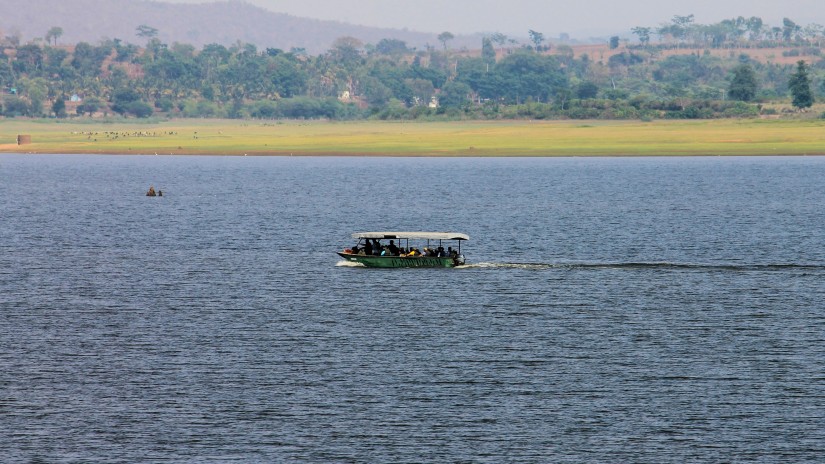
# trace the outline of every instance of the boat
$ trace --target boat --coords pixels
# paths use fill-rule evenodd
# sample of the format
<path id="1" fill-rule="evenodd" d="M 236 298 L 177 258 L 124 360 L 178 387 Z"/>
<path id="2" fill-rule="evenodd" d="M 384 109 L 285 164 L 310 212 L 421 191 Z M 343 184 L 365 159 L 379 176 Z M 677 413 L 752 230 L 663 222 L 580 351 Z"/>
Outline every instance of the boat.
<path id="1" fill-rule="evenodd" d="M 469 239 L 468 235 L 462 233 L 444 232 L 360 232 L 352 234 L 352 238 L 359 240 L 356 245 L 337 254 L 347 261 L 361 264 L 366 267 L 379 268 L 451 268 L 465 264 L 465 257 L 461 253 L 461 242 Z M 452 248 L 455 242 L 456 248 Z"/>

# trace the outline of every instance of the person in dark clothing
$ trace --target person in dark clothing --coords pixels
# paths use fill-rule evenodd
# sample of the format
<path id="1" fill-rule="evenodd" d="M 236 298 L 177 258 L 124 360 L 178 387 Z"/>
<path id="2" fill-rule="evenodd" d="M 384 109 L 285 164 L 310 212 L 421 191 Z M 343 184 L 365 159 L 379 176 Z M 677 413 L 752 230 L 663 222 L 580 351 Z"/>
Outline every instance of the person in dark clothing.
<path id="1" fill-rule="evenodd" d="M 395 245 L 393 240 L 390 240 L 390 242 L 387 248 L 392 256 L 398 256 L 399 254 L 399 250 L 397 246 Z"/>
<path id="2" fill-rule="evenodd" d="M 371 243 L 370 240 L 366 240 L 363 248 L 366 255 L 372 255 L 373 253 L 373 248 Z"/>

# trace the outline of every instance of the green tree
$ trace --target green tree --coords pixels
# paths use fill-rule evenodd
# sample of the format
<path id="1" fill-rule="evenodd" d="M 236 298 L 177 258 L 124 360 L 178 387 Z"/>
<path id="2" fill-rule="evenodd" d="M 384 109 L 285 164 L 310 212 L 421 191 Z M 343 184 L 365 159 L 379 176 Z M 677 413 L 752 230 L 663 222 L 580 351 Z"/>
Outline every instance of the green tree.
<path id="1" fill-rule="evenodd" d="M 635 27 L 631 29 L 631 32 L 637 36 L 641 44 L 644 46 L 648 45 L 650 42 L 651 27 L 643 27 Z"/>
<path id="2" fill-rule="evenodd" d="M 78 115 L 82 115 L 86 113 L 91 117 L 97 111 L 104 107 L 104 103 L 98 98 L 94 97 L 86 98 L 80 105 L 78 105 L 76 110 Z"/>
<path id="3" fill-rule="evenodd" d="M 52 111 L 57 118 L 65 118 L 67 114 L 66 109 L 65 101 L 62 97 L 58 97 L 54 102 L 52 106 Z"/>
<path id="4" fill-rule="evenodd" d="M 534 44 L 534 48 L 537 52 L 540 51 L 542 43 L 544 42 L 545 38 L 543 33 L 533 30 L 529 30 L 528 32 L 530 39 Z"/>
<path id="5" fill-rule="evenodd" d="M 498 44 L 500 48 L 506 43 L 508 38 L 505 34 L 498 32 L 491 34 L 490 38 L 492 42 Z"/>
<path id="6" fill-rule="evenodd" d="M 135 101 L 129 103 L 125 105 L 125 112 L 139 118 L 145 118 L 151 116 L 153 113 L 153 108 L 148 104 L 144 102 L 140 101 Z"/>
<path id="7" fill-rule="evenodd" d="M 801 29 L 802 28 L 793 21 L 788 18 L 783 18 L 782 37 L 786 42 L 790 42 L 798 34 Z"/>
<path id="8" fill-rule="evenodd" d="M 139 25 L 136 29 L 136 35 L 139 37 L 151 40 L 153 38 L 157 37 L 158 33 L 158 29 L 147 25 Z"/>
<path id="9" fill-rule="evenodd" d="M 491 65 L 496 62 L 496 53 L 494 48 L 492 39 L 488 37 L 484 37 L 482 40 L 482 58 L 484 62 Z"/>
<path id="10" fill-rule="evenodd" d="M 684 16 L 675 15 L 672 19 L 672 26 L 669 31 L 676 39 L 683 41 L 687 38 L 691 30 L 694 19 L 694 14 Z"/>
<path id="11" fill-rule="evenodd" d="M 751 101 L 756 95 L 758 87 L 757 78 L 755 71 L 749 64 L 742 64 L 733 69 L 733 76 L 728 91 L 728 95 L 732 100 Z"/>
<path id="12" fill-rule="evenodd" d="M 684 111 L 686 106 L 687 98 L 689 94 L 688 90 L 681 86 L 677 85 L 670 84 L 665 87 L 665 94 L 673 98 L 678 102 L 680 109 Z"/>
<path id="13" fill-rule="evenodd" d="M 747 20 L 746 26 L 750 34 L 750 40 L 754 41 L 758 39 L 762 35 L 764 26 L 763 20 L 759 17 L 754 16 Z"/>
<path id="14" fill-rule="evenodd" d="M 556 89 L 554 97 L 555 97 L 555 101 L 559 108 L 563 111 L 565 110 L 568 102 L 573 98 L 573 94 L 571 90 L 567 87 L 561 87 Z"/>
<path id="15" fill-rule="evenodd" d="M 5 60 L 0 60 L 0 86 L 13 86 L 15 79 L 15 75 L 12 64 Z"/>
<path id="16" fill-rule="evenodd" d="M 297 96 L 305 91 L 308 79 L 308 75 L 296 62 L 282 55 L 270 60 L 269 69 L 269 74 L 273 86 L 281 97 L 292 97 Z"/>
<path id="17" fill-rule="evenodd" d="M 3 115 L 7 117 L 26 116 L 30 115 L 31 111 L 30 105 L 23 99 L 18 97 L 13 97 L 11 98 L 6 98 L 3 107 Z"/>
<path id="18" fill-rule="evenodd" d="M 801 110 L 811 107 L 814 102 L 814 97 L 811 88 L 811 79 L 809 75 L 809 70 L 804 60 L 797 61 L 797 69 L 791 76 L 788 85 L 793 98 L 793 106 Z"/>
<path id="19" fill-rule="evenodd" d="M 44 50 L 46 57 L 46 63 L 45 70 L 52 75 L 58 74 L 63 62 L 70 55 L 65 49 L 48 47 Z"/>
<path id="20" fill-rule="evenodd" d="M 333 59 L 341 64 L 349 70 L 354 70 L 354 67 L 359 64 L 361 57 L 361 51 L 363 48 L 363 42 L 354 37 L 348 36 L 338 38 L 334 41 L 330 53 Z"/>
<path id="21" fill-rule="evenodd" d="M 375 49 L 376 52 L 383 55 L 397 56 L 409 53 L 409 49 L 404 41 L 396 39 L 385 39 L 387 38 L 381 40 L 376 44 Z"/>
<path id="22" fill-rule="evenodd" d="M 411 102 L 412 106 L 426 106 L 430 103 L 435 91 L 431 81 L 424 79 L 406 79 L 405 83 L 412 92 L 413 97 Z"/>
<path id="23" fill-rule="evenodd" d="M 21 94 L 29 98 L 30 106 L 30 111 L 32 116 L 40 116 L 43 111 L 43 104 L 48 92 L 48 83 L 45 78 L 38 77 L 31 79 L 23 77 L 18 82 Z"/>
<path id="24" fill-rule="evenodd" d="M 64 32 L 62 28 L 56 26 L 49 29 L 45 36 L 46 43 L 51 43 L 52 38 L 54 41 L 54 46 L 57 46 L 57 42 L 58 38 L 62 36 Z"/>
<path id="25" fill-rule="evenodd" d="M 473 91 L 468 85 L 461 82 L 449 82 L 443 86 L 439 99 L 439 105 L 448 108 L 461 108 L 470 103 L 470 95 Z"/>
<path id="26" fill-rule="evenodd" d="M 97 47 L 91 45 L 85 42 L 80 42 L 75 47 L 71 65 L 77 70 L 79 74 L 85 77 L 95 77 L 102 73 L 102 65 L 105 60 L 111 53 L 111 48 L 105 45 Z"/>
<path id="27" fill-rule="evenodd" d="M 609 42 L 609 46 L 611 50 L 618 49 L 620 40 L 619 36 L 611 36 Z"/>
<path id="28" fill-rule="evenodd" d="M 39 73 L 43 66 L 44 56 L 43 51 L 37 44 L 27 44 L 17 48 L 16 54 L 16 58 L 13 62 L 14 70 L 22 74 L 35 75 Z"/>
<path id="29" fill-rule="evenodd" d="M 510 103 L 520 104 L 530 100 L 541 102 L 548 102 L 557 89 L 567 87 L 567 78 L 556 57 L 536 54 L 529 52 L 518 52 L 507 56 L 497 63 L 493 73 L 488 79 L 481 97 L 497 100 L 503 100 Z"/>
<path id="30" fill-rule="evenodd" d="M 447 43 L 455 38 L 455 36 L 451 33 L 447 31 L 443 32 L 437 36 L 437 38 L 442 44 L 445 51 L 447 48 Z"/>
<path id="31" fill-rule="evenodd" d="M 597 97 L 599 89 L 597 85 L 590 81 L 585 81 L 580 83 L 577 87 L 576 92 L 576 96 L 580 99 L 592 99 Z"/>
<path id="32" fill-rule="evenodd" d="M 364 93 L 370 105 L 377 106 L 384 106 L 393 96 L 392 90 L 378 79 L 372 76 L 368 76 L 363 79 L 363 83 Z"/>
<path id="33" fill-rule="evenodd" d="M 132 88 L 123 88 L 114 92 L 112 110 L 120 114 L 124 114 L 129 112 L 131 102 L 132 103 L 140 100 L 140 94 Z"/>
<path id="34" fill-rule="evenodd" d="M 137 56 L 139 51 L 139 47 L 133 44 L 128 44 L 124 45 L 120 39 L 114 39 L 112 42 L 116 52 L 117 53 L 115 59 L 119 62 L 126 62 L 131 60 Z"/>

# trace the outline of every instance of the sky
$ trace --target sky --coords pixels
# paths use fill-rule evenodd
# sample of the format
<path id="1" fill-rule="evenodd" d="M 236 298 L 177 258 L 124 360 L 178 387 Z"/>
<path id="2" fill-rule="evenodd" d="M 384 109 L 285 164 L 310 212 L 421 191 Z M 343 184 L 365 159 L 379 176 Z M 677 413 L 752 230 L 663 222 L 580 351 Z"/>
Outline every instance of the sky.
<path id="1" fill-rule="evenodd" d="M 447 31 L 457 34 L 500 32 L 513 36 L 526 36 L 529 29 L 544 33 L 548 37 L 556 37 L 561 33 L 568 33 L 575 38 L 597 35 L 630 33 L 631 28 L 637 26 L 657 26 L 670 20 L 673 16 L 694 14 L 697 23 L 707 24 L 738 16 L 758 16 L 772 26 L 780 26 L 784 16 L 803 26 L 813 23 L 825 24 L 825 0 L 562 0 L 356 0 L 352 1 L 330 0 L 242 0 L 273 11 L 309 18 L 335 20 L 361 25 L 407 29 L 424 32 L 437 32 Z M 182 3 L 205 3 L 218 0 L 164 0 Z"/>

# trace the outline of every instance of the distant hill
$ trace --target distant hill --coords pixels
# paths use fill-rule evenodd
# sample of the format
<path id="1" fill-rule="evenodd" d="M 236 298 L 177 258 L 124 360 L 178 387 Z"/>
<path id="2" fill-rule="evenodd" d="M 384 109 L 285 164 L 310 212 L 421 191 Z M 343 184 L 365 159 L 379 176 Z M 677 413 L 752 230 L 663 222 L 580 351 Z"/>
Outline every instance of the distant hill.
<path id="1" fill-rule="evenodd" d="M 440 46 L 435 34 L 360 26 L 340 22 L 309 19 L 270 11 L 239 1 L 198 4 L 176 4 L 142 0 L 3 0 L 0 9 L 0 37 L 19 33 L 23 42 L 43 37 L 51 27 L 60 26 L 64 32 L 57 43 L 71 44 L 82 41 L 96 43 L 105 38 L 121 40 L 142 45 L 146 40 L 135 35 L 136 28 L 143 24 L 158 29 L 158 38 L 165 43 L 181 42 L 200 46 L 210 43 L 233 44 L 238 41 L 254 44 L 260 48 L 273 47 L 287 50 L 293 47 L 303 48 L 313 55 L 328 50 L 336 38 L 352 35 L 365 43 L 376 43 L 386 37 L 405 41 L 411 47 Z M 480 48 L 481 36 L 458 36 L 449 44 L 455 49 L 461 47 Z"/>

